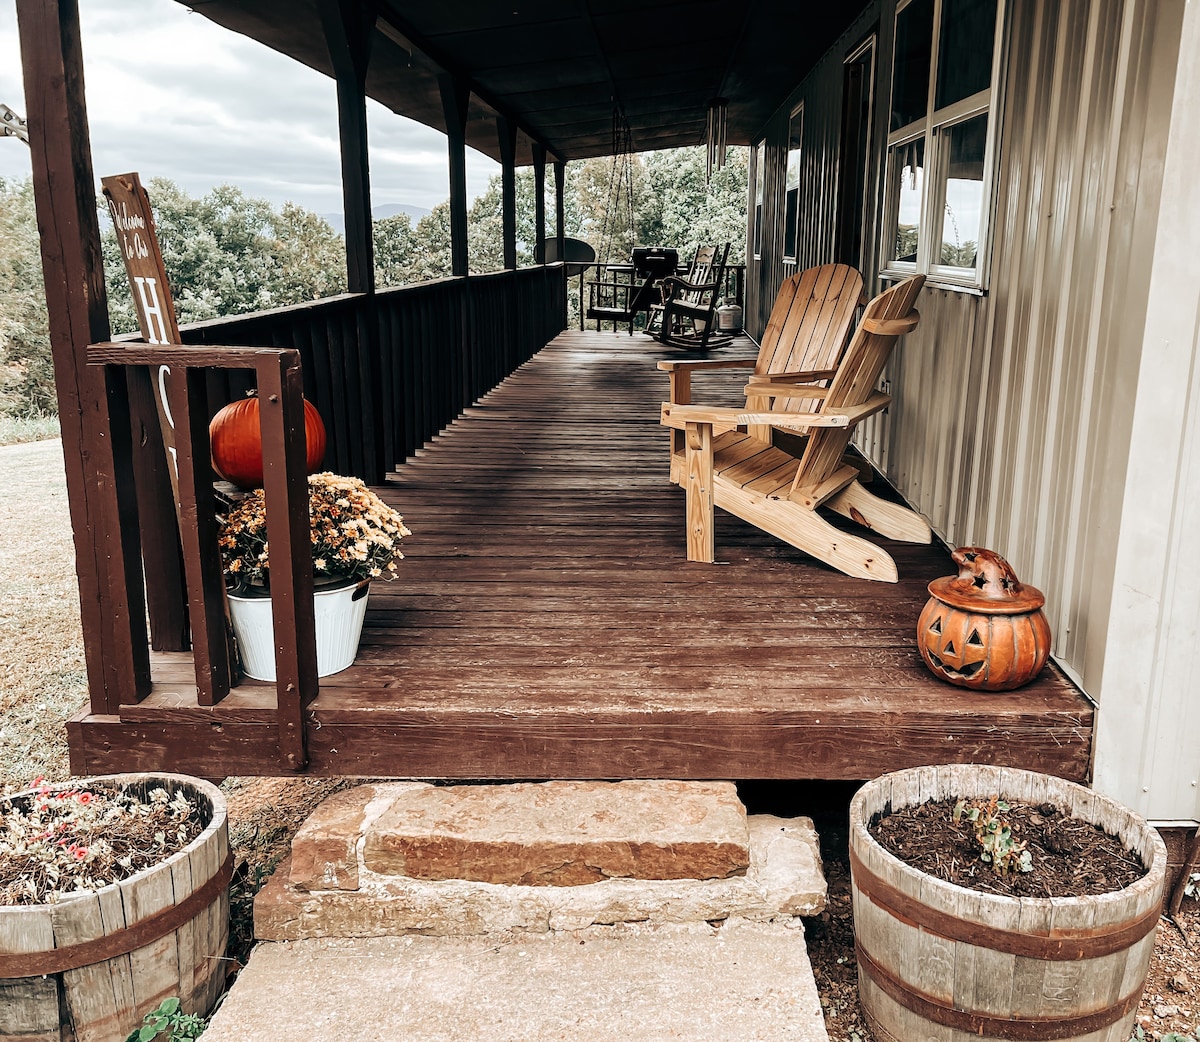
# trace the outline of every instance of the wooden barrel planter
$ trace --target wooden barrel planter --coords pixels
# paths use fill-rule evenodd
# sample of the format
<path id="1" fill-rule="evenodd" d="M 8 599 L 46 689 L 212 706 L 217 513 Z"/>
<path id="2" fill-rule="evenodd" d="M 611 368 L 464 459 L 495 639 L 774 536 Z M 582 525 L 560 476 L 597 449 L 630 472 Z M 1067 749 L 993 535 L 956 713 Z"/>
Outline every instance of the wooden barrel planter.
<path id="1" fill-rule="evenodd" d="M 73 783 L 72 788 L 131 790 L 144 797 L 155 787 L 185 794 L 199 806 L 205 828 L 188 846 L 158 864 L 92 893 L 72 896 L 53 904 L 0 906 L 0 1040 L 32 1042 L 122 1042 L 162 1000 L 178 995 L 185 1011 L 207 1015 L 219 996 L 225 979 L 224 955 L 228 939 L 231 859 L 224 797 L 213 784 L 179 775 L 130 774 L 101 777 Z"/>
<path id="2" fill-rule="evenodd" d="M 866 784 L 852 800 L 850 846 L 853 906 L 862 1008 L 877 1042 L 909 1042 L 931 1039 L 947 1042 L 987 1039 L 1125 1042 L 1130 1037 L 1149 966 L 1165 886 L 1166 850 L 1156 831 L 1126 808 L 1082 786 L 1031 771 L 974 765 L 951 765 L 899 771 Z M 1061 812 L 1102 827 L 1141 857 L 1149 872 L 1126 889 L 1097 896 L 1044 899 L 1008 897 L 970 890 L 933 877 L 902 862 L 876 842 L 866 829 L 872 818 L 930 801 L 996 796 L 1012 801 L 1055 805 Z"/>

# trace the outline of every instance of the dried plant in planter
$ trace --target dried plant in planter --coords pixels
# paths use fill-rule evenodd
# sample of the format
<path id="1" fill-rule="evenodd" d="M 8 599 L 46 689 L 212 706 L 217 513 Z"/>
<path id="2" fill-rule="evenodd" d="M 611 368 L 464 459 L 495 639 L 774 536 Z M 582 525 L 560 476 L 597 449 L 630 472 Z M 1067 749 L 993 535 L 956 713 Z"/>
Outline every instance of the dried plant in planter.
<path id="1" fill-rule="evenodd" d="M 102 788 L 53 789 L 41 777 L 34 782 L 34 793 L 0 799 L 0 906 L 54 903 L 74 893 L 94 891 L 161 861 L 188 845 L 206 826 L 195 803 L 180 791 L 173 796 L 165 788 L 153 788 L 145 798 L 132 791 L 109 791 Z"/>
<path id="2" fill-rule="evenodd" d="M 308 476 L 311 549 L 316 580 L 337 579 L 356 582 L 395 579 L 396 562 L 404 557 L 399 548 L 402 539 L 412 534 L 403 523 L 403 518 L 357 478 L 341 476 L 327 472 Z M 265 498 L 261 489 L 254 492 L 220 520 L 219 542 L 227 583 L 231 592 L 265 591 L 270 581 Z"/>

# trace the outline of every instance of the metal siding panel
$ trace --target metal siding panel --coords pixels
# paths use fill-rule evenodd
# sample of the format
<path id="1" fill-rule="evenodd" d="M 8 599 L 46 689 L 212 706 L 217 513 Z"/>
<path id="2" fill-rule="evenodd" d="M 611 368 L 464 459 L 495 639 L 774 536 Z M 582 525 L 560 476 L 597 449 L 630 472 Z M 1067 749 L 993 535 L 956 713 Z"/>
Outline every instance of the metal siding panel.
<path id="1" fill-rule="evenodd" d="M 1136 377 L 1158 192 L 1154 155 L 1165 135 L 1165 116 L 1149 110 L 1152 71 L 1174 68 L 1182 4 L 1149 0 L 1077 0 L 1056 4 L 1010 0 L 1010 34 L 989 291 L 984 297 L 929 287 L 921 299 L 922 325 L 905 340 L 884 375 L 892 383 L 893 406 L 861 426 L 855 442 L 950 543 L 984 543 L 1006 554 L 1022 577 L 1046 591 L 1058 659 L 1093 695 L 1099 692 L 1112 572 L 1097 563 L 1112 561 L 1133 404 L 1129 380 Z M 881 35 L 875 111 L 886 112 L 893 1 L 872 7 L 799 87 L 769 127 L 768 150 L 781 174 L 789 111 L 803 100 L 805 115 L 799 268 L 831 259 L 835 210 L 842 57 L 878 18 Z M 759 313 L 760 332 L 783 266 L 764 253 Z M 875 154 L 883 155 L 883 136 L 875 135 Z"/>

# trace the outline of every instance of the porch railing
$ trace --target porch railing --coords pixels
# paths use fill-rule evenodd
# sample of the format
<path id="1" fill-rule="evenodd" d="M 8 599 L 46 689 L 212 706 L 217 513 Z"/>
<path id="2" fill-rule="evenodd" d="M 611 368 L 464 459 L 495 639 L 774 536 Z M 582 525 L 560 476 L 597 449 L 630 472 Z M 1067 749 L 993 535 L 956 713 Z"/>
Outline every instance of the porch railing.
<path id="1" fill-rule="evenodd" d="M 350 295 L 183 328 L 184 346 L 150 346 L 135 340 L 90 346 L 88 364 L 106 366 L 126 379 L 110 379 L 108 400 L 96 403 L 113 426 L 132 423 L 132 439 L 113 437 L 114 449 L 124 444 L 133 458 L 119 461 L 102 489 L 114 530 L 93 537 L 141 546 L 144 571 L 129 564 L 108 582 L 124 584 L 133 643 L 163 651 L 193 650 L 198 704 L 214 705 L 227 695 L 237 676 L 230 654 L 218 549 L 207 425 L 215 411 L 253 386 L 259 390 L 269 542 L 291 566 L 271 573 L 275 606 L 279 748 L 282 767 L 299 770 L 306 764 L 303 710 L 317 694 L 317 685 L 301 393 L 316 405 L 327 425 L 327 468 L 375 483 L 559 333 L 565 323 L 565 280 L 561 264 L 443 280 L 366 295 Z M 148 368 L 165 365 L 183 370 L 184 378 L 172 394 L 179 501 L 176 505 L 159 433 Z M 111 714 L 151 691 L 148 656 L 134 652 L 129 676 L 90 694 L 92 714 Z M 141 612 L 144 575 L 146 614 Z"/>

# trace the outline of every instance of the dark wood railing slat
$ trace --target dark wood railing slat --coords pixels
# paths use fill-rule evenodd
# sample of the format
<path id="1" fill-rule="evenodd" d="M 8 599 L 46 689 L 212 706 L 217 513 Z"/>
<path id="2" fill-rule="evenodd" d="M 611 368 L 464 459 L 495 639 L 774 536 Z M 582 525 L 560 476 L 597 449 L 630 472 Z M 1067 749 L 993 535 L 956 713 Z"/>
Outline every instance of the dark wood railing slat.
<path id="1" fill-rule="evenodd" d="M 210 463 L 205 377 L 202 370 L 186 368 L 183 380 L 171 380 L 169 405 L 174 419 L 179 497 L 179 530 L 182 542 L 192 636 L 192 649 L 199 705 L 217 705 L 229 692 L 232 680 L 220 558 L 217 546 L 218 533 L 213 496 L 213 475 Z"/>
<path id="2" fill-rule="evenodd" d="M 271 595 L 275 642 L 277 709 L 280 753 L 285 768 L 300 771 L 307 763 L 303 712 L 318 690 L 313 590 L 313 574 L 308 509 L 308 488 L 305 476 L 305 433 L 300 356 L 294 351 L 282 351 L 273 358 L 264 358 L 256 368 L 259 393 L 268 538 L 271 549 Z"/>

